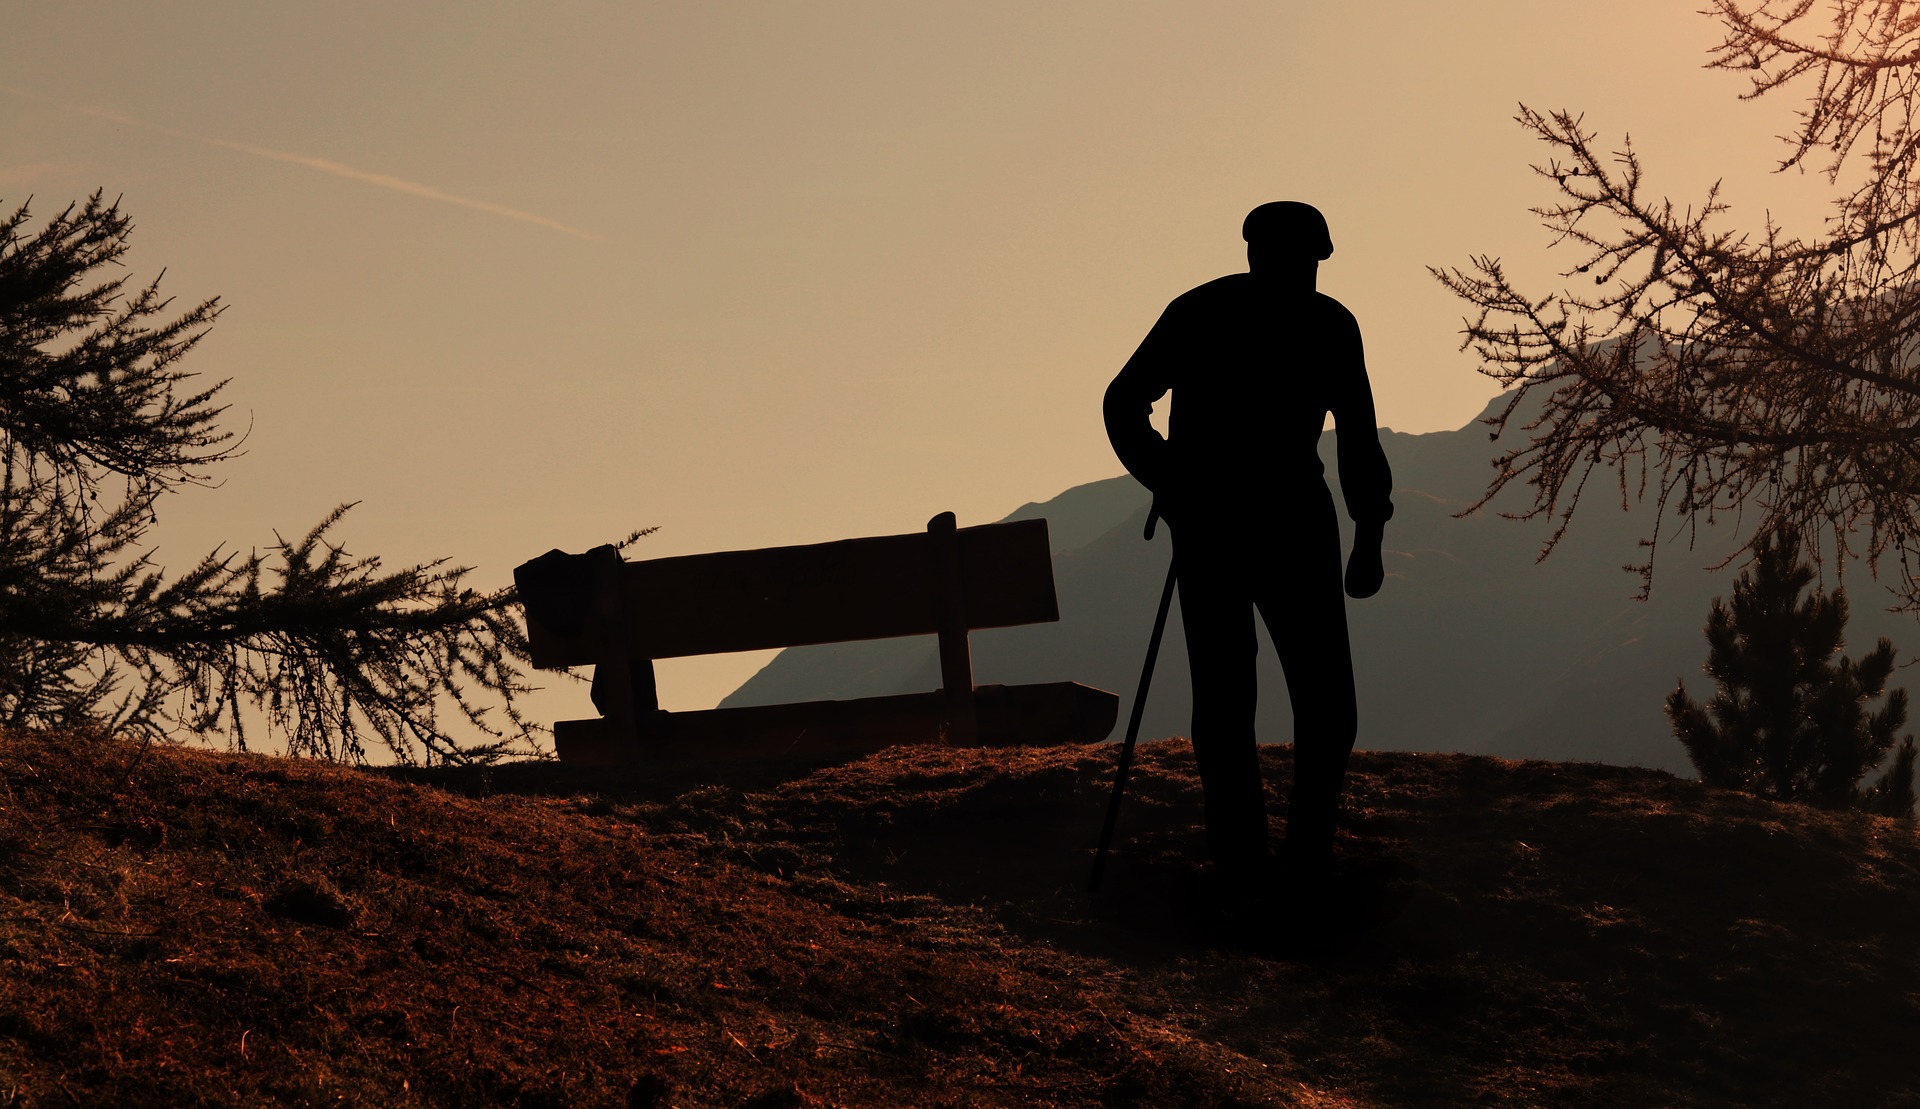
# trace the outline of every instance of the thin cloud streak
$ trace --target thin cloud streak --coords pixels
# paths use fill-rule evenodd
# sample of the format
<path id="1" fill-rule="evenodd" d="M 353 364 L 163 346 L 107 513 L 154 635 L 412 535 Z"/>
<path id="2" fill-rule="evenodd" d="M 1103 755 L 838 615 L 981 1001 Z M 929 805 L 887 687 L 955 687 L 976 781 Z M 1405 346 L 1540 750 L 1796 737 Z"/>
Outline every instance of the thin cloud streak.
<path id="1" fill-rule="evenodd" d="M 70 104 L 12 88 L 5 88 L 7 92 L 81 114 L 186 140 L 200 144 L 303 167 L 425 199 L 450 204 L 547 228 L 586 241 L 604 241 L 601 237 L 565 223 L 505 205 L 456 195 L 421 183 L 363 170 L 334 161 L 186 131 L 139 119 L 107 108 Z"/>
<path id="2" fill-rule="evenodd" d="M 76 171 L 82 167 L 70 163 L 50 162 L 37 162 L 27 164 L 8 166 L 0 166 L 0 186 L 10 186 L 18 184 L 30 184 L 37 180 L 48 176 Z"/>

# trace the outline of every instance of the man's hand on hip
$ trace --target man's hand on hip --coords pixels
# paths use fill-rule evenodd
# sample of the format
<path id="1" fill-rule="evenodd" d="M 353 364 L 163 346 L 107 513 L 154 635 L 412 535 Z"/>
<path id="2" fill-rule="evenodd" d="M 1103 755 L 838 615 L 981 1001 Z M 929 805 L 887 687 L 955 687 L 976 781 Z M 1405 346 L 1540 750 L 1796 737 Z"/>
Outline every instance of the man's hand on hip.
<path id="1" fill-rule="evenodd" d="M 1371 597 L 1379 591 L 1384 581 L 1384 571 L 1381 552 L 1384 527 L 1383 523 L 1357 523 L 1355 531 L 1354 545 L 1345 572 L 1345 591 L 1348 596 L 1358 599 Z"/>

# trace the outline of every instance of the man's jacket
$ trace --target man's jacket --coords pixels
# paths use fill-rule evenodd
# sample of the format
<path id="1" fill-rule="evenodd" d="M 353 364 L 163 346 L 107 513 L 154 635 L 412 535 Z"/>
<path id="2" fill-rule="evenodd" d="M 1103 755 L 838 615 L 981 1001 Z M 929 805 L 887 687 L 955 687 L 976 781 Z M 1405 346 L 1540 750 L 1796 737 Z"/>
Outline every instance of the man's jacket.
<path id="1" fill-rule="evenodd" d="M 1268 496 L 1290 503 L 1326 496 L 1317 443 L 1329 412 L 1337 423 L 1339 476 L 1349 517 L 1360 523 L 1382 523 L 1393 515 L 1391 473 L 1379 440 L 1357 321 L 1337 300 L 1319 293 L 1282 292 L 1260 276 L 1242 272 L 1204 284 L 1174 299 L 1107 390 L 1104 405 L 1105 425 L 1116 453 L 1129 472 L 1155 493 L 1160 509 L 1177 528 L 1185 514 L 1210 514 L 1214 508 L 1243 514 Z M 1165 440 L 1150 424 L 1152 404 L 1171 390 L 1176 396 Z"/>

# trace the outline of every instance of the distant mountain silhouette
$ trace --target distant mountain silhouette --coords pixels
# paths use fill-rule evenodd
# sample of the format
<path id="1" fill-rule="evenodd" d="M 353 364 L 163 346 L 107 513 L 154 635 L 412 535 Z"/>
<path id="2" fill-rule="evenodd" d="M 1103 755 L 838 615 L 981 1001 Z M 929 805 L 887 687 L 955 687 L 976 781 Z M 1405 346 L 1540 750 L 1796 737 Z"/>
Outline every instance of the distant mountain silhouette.
<path id="1" fill-rule="evenodd" d="M 1648 766 L 1692 774 L 1662 712 L 1662 698 L 1680 677 L 1697 693 L 1706 691 L 1704 623 L 1712 596 L 1730 594 L 1738 565 L 1710 572 L 1739 542 L 1730 526 L 1702 527 L 1694 550 L 1681 539 L 1664 539 L 1650 600 L 1635 600 L 1640 579 L 1620 568 L 1639 561 L 1652 507 L 1636 503 L 1623 510 L 1611 475 L 1597 475 L 1567 536 L 1548 560 L 1535 561 L 1548 528 L 1500 517 L 1495 509 L 1525 507 L 1517 494 L 1465 518 L 1454 518 L 1483 492 L 1495 446 L 1478 420 L 1459 430 L 1424 434 L 1380 433 L 1396 478 L 1395 513 L 1386 534 L 1387 585 L 1376 598 L 1348 603 L 1361 711 L 1361 748 L 1460 752 Z M 1124 476 L 1075 487 L 1048 501 L 1022 506 L 1007 519 L 1048 518 L 1062 621 L 973 634 L 975 680 L 983 683 L 1076 680 L 1115 691 L 1129 707 L 1170 549 L 1165 534 L 1149 544 L 1140 538 L 1149 499 L 1145 488 Z M 935 643 L 928 637 L 785 650 L 722 702 L 723 707 L 910 692 L 939 686 Z M 1892 595 L 1861 571 L 1847 575 L 1851 606 L 1849 652 L 1857 656 L 1885 635 L 1903 650 L 1920 646 L 1920 624 L 1885 611 Z M 1172 619 L 1144 719 L 1142 738 L 1186 734 L 1190 709 L 1184 638 Z M 1260 729 L 1263 741 L 1285 741 L 1291 730 L 1283 677 L 1262 632 Z M 1322 435 L 1321 450 L 1337 497 L 1332 435 Z"/>

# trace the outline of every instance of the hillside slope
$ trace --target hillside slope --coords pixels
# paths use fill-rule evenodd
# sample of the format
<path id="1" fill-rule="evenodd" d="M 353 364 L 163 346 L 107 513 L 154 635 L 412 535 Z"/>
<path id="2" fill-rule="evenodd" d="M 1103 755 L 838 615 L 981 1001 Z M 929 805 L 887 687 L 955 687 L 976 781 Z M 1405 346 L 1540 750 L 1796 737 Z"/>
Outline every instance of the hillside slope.
<path id="1" fill-rule="evenodd" d="M 266 758 L 0 735 L 0 1105 L 861 1106 L 1858 1105 L 1920 1102 L 1910 1051 L 1920 1020 L 1920 852 L 1911 825 L 1766 804 L 1646 770 L 1363 751 L 1356 760 L 1347 856 L 1418 869 L 1394 922 L 1311 942 L 1297 936 L 1295 906 L 1224 916 L 1196 895 L 1197 787 L 1183 743 L 1144 747 L 1118 853 L 1099 900 L 1082 891 L 1115 753 L 1111 747 L 1006 750 L 896 749 L 837 765 L 663 767 L 610 776 L 539 764 L 462 771 L 374 773 Z M 1267 766 L 1283 787 L 1286 760 L 1273 749 Z"/>
<path id="2" fill-rule="evenodd" d="M 1483 493 L 1493 449 L 1478 421 L 1456 431 L 1421 434 L 1380 433 L 1395 474 L 1396 515 L 1387 529 L 1387 585 L 1376 598 L 1348 604 L 1361 706 L 1361 744 L 1380 749 L 1486 753 L 1520 758 L 1585 759 L 1692 773 L 1663 716 L 1662 699 L 1682 678 L 1703 695 L 1704 625 L 1711 597 L 1730 594 L 1735 570 L 1710 571 L 1738 546 L 1730 525 L 1701 528 L 1693 550 L 1682 537 L 1664 542 L 1651 600 L 1635 600 L 1640 580 L 1620 568 L 1644 560 L 1639 541 L 1649 530 L 1651 508 L 1636 504 L 1623 512 L 1611 475 L 1598 475 L 1567 537 L 1550 559 L 1537 559 L 1546 528 L 1503 518 L 1496 511 L 1525 506 L 1512 495 L 1471 516 L 1459 517 Z M 1006 683 L 1076 680 L 1117 692 L 1130 705 L 1170 550 L 1165 532 L 1151 544 L 1140 538 L 1149 496 L 1129 477 L 1078 486 L 1045 503 L 1026 505 L 1009 518 L 1049 518 L 1062 620 L 1055 624 L 974 633 L 973 652 L 977 681 Z M 938 662 L 931 638 L 797 648 L 783 652 L 721 703 L 729 706 L 910 692 L 938 687 Z M 1885 611 L 1892 596 L 1857 567 L 1847 575 L 1854 616 L 1848 639 L 1855 656 L 1889 636 L 1909 659 L 1920 646 L 1920 624 Z M 1175 618 L 1149 700 L 1143 735 L 1176 737 L 1188 731 L 1191 697 L 1183 634 Z M 1282 742 L 1290 737 L 1290 715 L 1275 655 L 1262 643 L 1262 737 Z M 1320 444 L 1330 478 L 1336 477 L 1331 433 Z M 1260 505 L 1248 504 L 1249 520 L 1260 521 Z"/>

